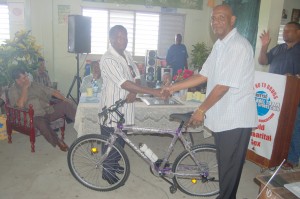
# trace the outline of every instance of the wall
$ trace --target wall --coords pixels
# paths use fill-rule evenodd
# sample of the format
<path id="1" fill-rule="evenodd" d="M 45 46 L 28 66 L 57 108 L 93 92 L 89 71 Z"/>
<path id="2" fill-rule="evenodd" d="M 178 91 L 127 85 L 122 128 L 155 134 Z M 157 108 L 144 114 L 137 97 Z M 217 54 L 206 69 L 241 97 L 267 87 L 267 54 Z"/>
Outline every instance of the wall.
<path id="1" fill-rule="evenodd" d="M 300 9 L 300 1 L 298 0 L 285 0 L 284 3 L 283 7 L 286 11 L 287 15 L 287 19 L 286 20 L 282 20 L 282 23 L 280 24 L 285 24 L 290 21 L 291 21 L 292 10 L 295 9 Z"/>

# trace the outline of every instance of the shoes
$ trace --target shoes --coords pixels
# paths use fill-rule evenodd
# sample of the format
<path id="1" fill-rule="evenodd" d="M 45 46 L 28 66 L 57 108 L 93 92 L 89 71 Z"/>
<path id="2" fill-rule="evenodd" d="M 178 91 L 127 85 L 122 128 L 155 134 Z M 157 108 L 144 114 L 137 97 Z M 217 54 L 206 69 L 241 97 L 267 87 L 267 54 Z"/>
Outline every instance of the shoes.
<path id="1" fill-rule="evenodd" d="M 117 183 L 120 179 L 118 178 L 114 172 L 106 171 L 105 168 L 103 170 L 102 179 L 106 180 L 110 185 Z"/>
<path id="2" fill-rule="evenodd" d="M 113 166 L 114 171 L 119 174 L 123 174 L 124 172 L 124 167 L 123 167 L 118 164 L 119 165 Z"/>
<path id="3" fill-rule="evenodd" d="M 112 164 L 114 165 L 110 165 L 106 163 L 104 163 L 103 166 L 103 170 L 102 179 L 106 180 L 111 185 L 116 183 L 120 180 L 116 174 L 123 174 L 124 172 L 124 167 L 121 166 L 117 163 Z"/>
<path id="4" fill-rule="evenodd" d="M 298 164 L 294 164 L 290 162 L 286 161 L 282 166 L 282 169 L 287 170 L 295 169 L 293 168 L 298 166 Z"/>
<path id="5" fill-rule="evenodd" d="M 57 145 L 59 146 L 60 150 L 65 152 L 68 151 L 69 147 L 68 146 L 64 141 L 59 139 Z"/>

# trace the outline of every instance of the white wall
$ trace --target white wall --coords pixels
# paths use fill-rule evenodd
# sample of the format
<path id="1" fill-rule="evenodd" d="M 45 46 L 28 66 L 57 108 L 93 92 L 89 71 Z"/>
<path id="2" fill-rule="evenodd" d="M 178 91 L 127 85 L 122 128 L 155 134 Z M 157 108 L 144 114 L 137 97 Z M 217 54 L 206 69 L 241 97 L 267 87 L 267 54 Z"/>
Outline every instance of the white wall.
<path id="1" fill-rule="evenodd" d="M 283 19 L 282 24 L 286 24 L 287 22 L 291 21 L 292 10 L 295 9 L 300 9 L 300 1 L 298 0 L 285 0 L 284 3 L 283 7 L 286 11 L 287 15 L 287 20 L 284 20 Z"/>

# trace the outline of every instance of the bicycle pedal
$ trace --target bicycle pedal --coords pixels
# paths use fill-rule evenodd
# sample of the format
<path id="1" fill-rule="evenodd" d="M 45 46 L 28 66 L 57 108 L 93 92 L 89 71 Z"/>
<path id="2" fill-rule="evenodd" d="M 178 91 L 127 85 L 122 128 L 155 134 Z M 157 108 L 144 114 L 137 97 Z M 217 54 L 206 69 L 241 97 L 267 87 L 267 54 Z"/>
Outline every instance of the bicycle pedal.
<path id="1" fill-rule="evenodd" d="M 155 163 L 155 165 L 158 169 L 159 168 L 163 161 L 162 159 L 158 159 Z M 170 163 L 167 162 L 164 167 L 165 168 L 170 167 Z"/>

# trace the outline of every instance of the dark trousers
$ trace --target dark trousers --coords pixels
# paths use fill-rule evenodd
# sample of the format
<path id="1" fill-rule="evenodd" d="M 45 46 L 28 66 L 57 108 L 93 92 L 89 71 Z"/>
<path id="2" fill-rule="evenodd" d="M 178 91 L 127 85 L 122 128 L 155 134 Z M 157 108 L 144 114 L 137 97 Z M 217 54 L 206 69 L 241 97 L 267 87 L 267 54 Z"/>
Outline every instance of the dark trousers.
<path id="1" fill-rule="evenodd" d="M 50 123 L 64 116 L 68 118 L 73 121 L 75 120 L 76 109 L 69 103 L 64 101 L 61 101 L 54 105 L 52 105 L 54 109 L 54 112 L 50 114 L 47 114 L 43 116 L 38 116 L 34 117 L 34 127 L 37 128 L 47 141 L 54 147 L 57 145 L 58 141 L 58 137 L 54 130 L 51 128 Z"/>
<path id="2" fill-rule="evenodd" d="M 217 149 L 217 158 L 218 164 L 220 193 L 217 199 L 236 199 L 236 195 L 241 175 L 250 138 L 252 130 L 252 128 L 239 128 L 235 129 L 221 132 L 214 132 L 213 135 L 215 140 L 215 144 Z"/>
<path id="3" fill-rule="evenodd" d="M 109 163 L 117 164 L 117 163 L 121 158 L 118 152 L 114 149 L 112 149 L 108 156 L 107 161 L 108 159 Z M 114 132 L 114 128 L 112 127 L 107 127 L 102 125 L 100 126 L 101 130 L 101 134 L 108 137 L 110 136 L 110 134 Z M 125 141 L 121 138 L 118 137 L 116 141 L 120 146 L 124 148 L 125 144 Z M 105 153 L 107 147 L 105 146 L 103 146 L 102 149 L 103 153 Z"/>

